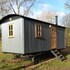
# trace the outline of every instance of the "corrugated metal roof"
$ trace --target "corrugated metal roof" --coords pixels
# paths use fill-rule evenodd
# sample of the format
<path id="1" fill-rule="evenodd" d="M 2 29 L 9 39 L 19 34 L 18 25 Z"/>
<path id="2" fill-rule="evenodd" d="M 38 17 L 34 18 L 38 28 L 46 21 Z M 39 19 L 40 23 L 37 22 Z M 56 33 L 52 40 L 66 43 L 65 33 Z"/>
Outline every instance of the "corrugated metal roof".
<path id="1" fill-rule="evenodd" d="M 36 19 L 31 18 L 24 16 L 17 14 L 10 14 L 4 17 L 0 20 L 0 24 L 1 24 L 8 18 L 16 16 L 17 17 L 25 18 L 37 21 L 42 22 L 47 24 L 56 26 L 66 28 L 66 27 L 54 24 L 47 22 Z"/>

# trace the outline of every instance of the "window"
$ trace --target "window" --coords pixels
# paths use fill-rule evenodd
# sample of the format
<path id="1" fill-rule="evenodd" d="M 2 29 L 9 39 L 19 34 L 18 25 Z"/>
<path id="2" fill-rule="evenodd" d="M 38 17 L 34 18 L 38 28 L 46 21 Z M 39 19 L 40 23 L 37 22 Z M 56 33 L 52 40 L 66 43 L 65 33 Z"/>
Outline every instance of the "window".
<path id="1" fill-rule="evenodd" d="M 8 36 L 11 37 L 9 38 L 14 37 L 13 26 L 13 24 L 12 24 L 8 25 L 8 27 L 9 31 L 8 29 Z"/>
<path id="2" fill-rule="evenodd" d="M 35 24 L 35 38 L 41 38 L 42 34 L 42 28 L 40 24 Z"/>

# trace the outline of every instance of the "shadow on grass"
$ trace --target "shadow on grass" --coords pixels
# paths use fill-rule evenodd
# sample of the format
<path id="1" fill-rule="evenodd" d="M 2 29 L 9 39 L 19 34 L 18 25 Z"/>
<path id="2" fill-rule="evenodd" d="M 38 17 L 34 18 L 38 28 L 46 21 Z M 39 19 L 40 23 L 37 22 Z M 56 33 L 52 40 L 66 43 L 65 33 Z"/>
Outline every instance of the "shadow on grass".
<path id="1" fill-rule="evenodd" d="M 39 57 L 40 57 L 41 61 L 39 63 L 54 58 L 54 56 L 51 54 L 51 52 L 47 52 L 40 55 Z M 30 66 L 36 65 L 37 64 L 31 63 L 26 65 L 28 65 L 20 66 L 20 67 L 12 68 L 8 70 L 20 70 L 20 69 L 24 69 Z M 38 64 L 38 63 L 37 63 Z"/>
<path id="2" fill-rule="evenodd" d="M 64 56 L 68 56 L 66 55 L 70 54 L 70 46 L 68 46 L 63 50 L 61 51 Z"/>
<path id="3" fill-rule="evenodd" d="M 19 70 L 25 68 L 24 66 L 20 66 L 20 67 L 8 69 L 11 70 Z"/>

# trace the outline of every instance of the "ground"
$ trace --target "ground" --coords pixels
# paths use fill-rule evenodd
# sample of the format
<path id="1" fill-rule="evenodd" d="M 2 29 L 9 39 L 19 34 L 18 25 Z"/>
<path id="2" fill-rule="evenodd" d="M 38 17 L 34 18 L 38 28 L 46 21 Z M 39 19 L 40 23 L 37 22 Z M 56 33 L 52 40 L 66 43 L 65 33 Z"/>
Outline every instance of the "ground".
<path id="1" fill-rule="evenodd" d="M 37 65 L 35 65 L 37 66 L 33 68 L 32 66 L 33 70 L 70 70 L 70 47 L 68 47 L 64 50 L 62 50 L 62 52 L 67 59 L 64 61 L 60 61 L 55 58 L 54 58 L 47 62 L 45 61 L 46 62 L 42 62 Z M 30 66 L 30 68 L 31 68 L 31 67 Z"/>
<path id="2" fill-rule="evenodd" d="M 24 60 L 24 58 L 18 59 L 14 59 L 14 55 L 12 54 L 6 54 L 2 53 L 2 49 L 1 44 L 0 42 L 0 70 L 24 70 L 23 66 L 32 62 L 29 60 L 25 61 L 27 60 Z"/>
<path id="3" fill-rule="evenodd" d="M 6 54 L 2 53 L 2 49 L 1 44 L 0 42 L 0 70 L 70 70 L 70 47 L 66 47 L 68 48 L 64 50 L 63 53 L 66 58 L 68 59 L 64 61 L 63 62 L 56 59 L 57 58 L 52 58 L 52 61 L 50 58 L 50 61 L 45 61 L 41 62 L 38 64 L 34 65 L 34 68 L 33 66 L 31 67 L 32 66 L 25 68 L 22 66 L 32 63 L 31 60 L 24 60 L 24 58 L 18 59 L 14 60 L 16 59 L 13 59 L 14 55 L 12 54 Z"/>

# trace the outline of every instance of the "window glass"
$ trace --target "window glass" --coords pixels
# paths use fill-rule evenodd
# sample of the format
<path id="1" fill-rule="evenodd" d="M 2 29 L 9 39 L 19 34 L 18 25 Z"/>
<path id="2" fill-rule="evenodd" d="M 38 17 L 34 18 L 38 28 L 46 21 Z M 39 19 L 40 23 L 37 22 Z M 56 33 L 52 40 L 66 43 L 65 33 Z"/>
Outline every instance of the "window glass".
<path id="1" fill-rule="evenodd" d="M 14 37 L 13 28 L 13 24 L 11 24 L 7 27 L 9 27 L 9 30 L 8 33 L 9 31 L 8 36 L 10 37 Z"/>
<path id="2" fill-rule="evenodd" d="M 42 28 L 40 24 L 35 24 L 35 36 L 36 38 L 40 38 L 42 34 L 41 28 L 42 30 Z"/>

